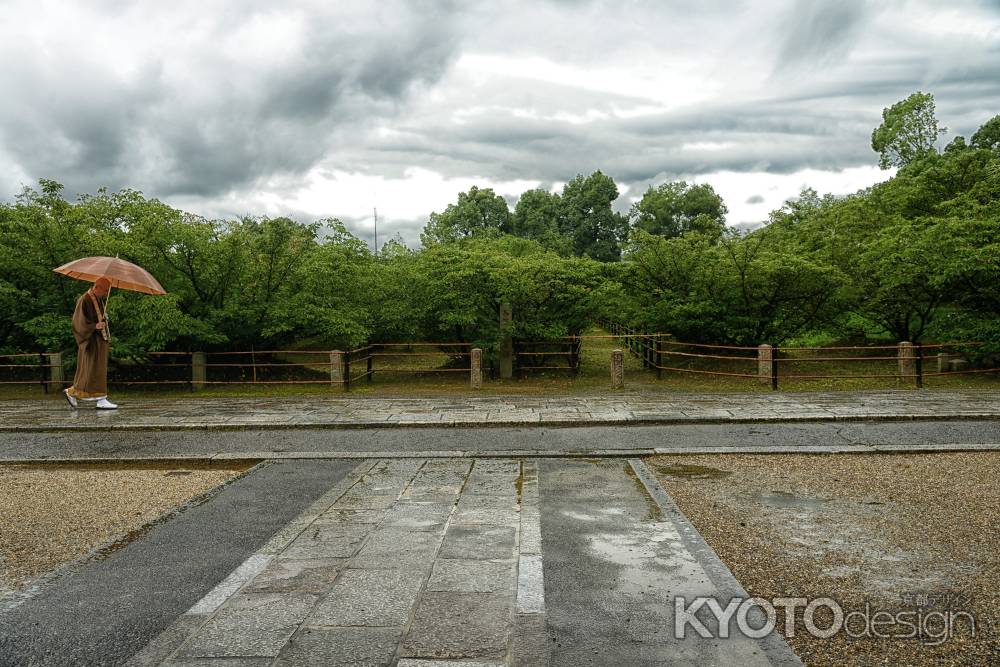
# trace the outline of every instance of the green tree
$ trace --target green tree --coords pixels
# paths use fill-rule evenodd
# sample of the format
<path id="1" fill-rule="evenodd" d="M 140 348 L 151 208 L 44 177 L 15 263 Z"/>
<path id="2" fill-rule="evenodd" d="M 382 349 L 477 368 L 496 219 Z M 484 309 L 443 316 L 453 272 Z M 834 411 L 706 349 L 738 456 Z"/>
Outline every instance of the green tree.
<path id="1" fill-rule="evenodd" d="M 994 151 L 1000 149 L 1000 115 L 996 115 L 985 123 L 972 135 L 971 144 L 974 148 Z"/>
<path id="2" fill-rule="evenodd" d="M 512 220 L 512 232 L 514 236 L 535 240 L 547 248 L 555 251 L 564 256 L 572 254 L 572 239 L 560 232 L 563 214 L 561 198 L 558 194 L 539 189 L 532 189 L 523 193 L 516 204 Z"/>
<path id="3" fill-rule="evenodd" d="M 673 333 L 679 340 L 750 345 L 778 343 L 824 323 L 839 312 L 842 277 L 836 269 L 823 262 L 797 253 L 783 243 L 784 235 L 765 227 L 745 237 L 727 233 L 720 239 L 697 232 L 669 238 L 636 230 L 627 262 L 634 268 L 626 278 L 643 320 L 636 324 Z"/>
<path id="4" fill-rule="evenodd" d="M 459 194 L 457 203 L 451 204 L 441 213 L 433 212 L 421 235 L 421 241 L 426 247 L 436 243 L 448 242 L 467 237 L 489 237 L 494 238 L 511 231 L 511 216 L 506 200 L 489 188 L 481 189 L 474 185 L 468 192 Z"/>
<path id="5" fill-rule="evenodd" d="M 573 253 L 579 257 L 587 257 L 605 262 L 618 261 L 621 256 L 621 245 L 627 235 L 628 227 L 627 218 L 613 210 L 612 205 L 619 193 L 614 181 L 599 170 L 587 177 L 578 175 L 564 186 L 560 201 L 562 212 L 560 219 L 560 232 L 572 241 Z"/>
<path id="6" fill-rule="evenodd" d="M 935 113 L 934 95 L 918 92 L 912 94 L 907 98 L 882 111 L 883 123 L 872 132 L 871 146 L 880 156 L 879 164 L 881 168 L 886 169 L 892 166 L 903 166 L 934 149 L 934 145 L 940 134 L 946 133 L 946 128 L 939 128 Z"/>
<path id="7" fill-rule="evenodd" d="M 633 205 L 630 214 L 634 227 L 652 234 L 668 237 L 678 236 L 690 231 L 694 231 L 720 236 L 725 228 L 725 216 L 728 211 L 721 197 L 707 184 L 689 184 L 683 181 L 660 184 L 657 188 L 650 187 L 639 201 Z"/>

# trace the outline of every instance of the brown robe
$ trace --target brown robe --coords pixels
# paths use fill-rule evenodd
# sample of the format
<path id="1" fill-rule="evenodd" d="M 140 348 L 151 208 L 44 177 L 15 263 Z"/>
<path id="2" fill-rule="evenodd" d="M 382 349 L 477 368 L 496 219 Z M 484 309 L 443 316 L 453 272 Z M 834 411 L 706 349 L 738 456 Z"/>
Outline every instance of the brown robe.
<path id="1" fill-rule="evenodd" d="M 73 384 L 67 392 L 77 398 L 99 398 L 107 395 L 107 368 L 109 344 L 95 327 L 99 321 L 98 313 L 88 291 L 81 295 L 77 301 L 72 321 L 74 335 L 78 344 L 77 365 Z"/>

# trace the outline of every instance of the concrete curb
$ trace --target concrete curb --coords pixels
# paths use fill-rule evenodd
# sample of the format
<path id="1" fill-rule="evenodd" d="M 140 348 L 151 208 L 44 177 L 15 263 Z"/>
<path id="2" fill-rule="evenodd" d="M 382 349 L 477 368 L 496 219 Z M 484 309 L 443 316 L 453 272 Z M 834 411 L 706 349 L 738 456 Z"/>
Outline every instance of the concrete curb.
<path id="1" fill-rule="evenodd" d="M 543 458 L 629 458 L 661 455 L 760 454 L 874 454 L 938 453 L 984 451 L 1000 451 L 1000 443 L 951 443 L 947 444 L 882 444 L 774 446 L 770 447 L 746 446 L 659 447 L 655 448 L 562 450 L 480 450 L 472 451 L 450 450 L 399 452 L 348 451 L 310 452 L 246 452 L 179 455 L 175 456 L 128 456 L 122 457 L 0 458 L 0 465 L 53 464 L 78 463 L 96 464 L 119 463 L 152 463 L 175 464 L 191 461 L 253 461 L 313 459 L 318 460 L 343 459 L 367 459 L 514 458 L 530 459 Z"/>
<path id="2" fill-rule="evenodd" d="M 222 424 L 218 423 L 168 424 L 76 425 L 0 426 L 0 433 L 102 432 L 115 432 L 218 431 L 317 430 L 454 428 L 500 428 L 523 427 L 566 428 L 600 426 L 633 426 L 759 424 L 857 422 L 981 421 L 986 420 L 1000 420 L 1000 411 L 979 413 L 925 414 L 810 415 L 771 417 L 683 417 L 571 420 L 500 420 L 404 421 L 273 423 Z"/>
<path id="3" fill-rule="evenodd" d="M 664 517 L 674 523 L 685 545 L 705 571 L 724 597 L 750 597 L 737 579 L 681 511 L 660 484 L 656 477 L 640 459 L 630 459 L 629 464 L 647 492 L 660 509 Z M 757 641 L 771 663 L 776 666 L 802 667 L 803 663 L 788 645 L 782 636 L 774 632 Z M 759 618 L 755 625 L 761 624 Z"/>

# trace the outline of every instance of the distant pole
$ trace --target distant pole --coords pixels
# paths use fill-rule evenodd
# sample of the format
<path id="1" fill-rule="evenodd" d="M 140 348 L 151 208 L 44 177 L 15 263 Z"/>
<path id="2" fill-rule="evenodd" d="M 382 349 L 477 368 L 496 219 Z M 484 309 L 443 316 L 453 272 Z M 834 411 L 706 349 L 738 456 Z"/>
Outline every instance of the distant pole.
<path id="1" fill-rule="evenodd" d="M 373 208 L 374 214 L 374 254 L 377 255 L 378 253 L 378 248 L 377 225 L 377 207 Z"/>

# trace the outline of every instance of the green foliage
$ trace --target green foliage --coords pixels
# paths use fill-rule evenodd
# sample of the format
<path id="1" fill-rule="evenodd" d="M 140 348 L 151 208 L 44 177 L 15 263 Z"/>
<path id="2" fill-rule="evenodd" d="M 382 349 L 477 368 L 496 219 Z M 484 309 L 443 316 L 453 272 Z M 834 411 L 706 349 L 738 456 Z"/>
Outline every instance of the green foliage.
<path id="1" fill-rule="evenodd" d="M 573 253 L 572 237 L 562 233 L 561 229 L 566 226 L 561 196 L 537 188 L 523 193 L 517 202 L 512 221 L 512 232 L 515 236 L 535 240 L 545 247 L 567 257 Z"/>
<path id="2" fill-rule="evenodd" d="M 883 123 L 873 131 L 871 143 L 873 149 L 880 154 L 879 166 L 884 169 L 893 166 L 903 166 L 932 150 L 939 135 L 946 132 L 946 128 L 939 128 L 935 114 L 935 105 L 933 95 L 918 92 L 882 111 Z"/>
<path id="3" fill-rule="evenodd" d="M 511 225 L 511 217 L 506 200 L 489 188 L 481 189 L 474 185 L 467 193 L 459 193 L 457 204 L 449 204 L 443 213 L 431 213 L 430 219 L 421 235 L 421 241 L 425 246 L 470 237 L 481 237 L 494 238 L 510 231 Z"/>
<path id="4" fill-rule="evenodd" d="M 829 320 L 838 312 L 841 277 L 836 269 L 816 260 L 798 255 L 783 244 L 783 235 L 765 228 L 747 236 L 725 235 L 717 244 L 714 236 L 693 233 L 671 238 L 655 236 L 641 230 L 634 234 L 629 256 L 635 268 L 629 281 L 644 319 L 638 324 L 645 329 L 671 332 L 678 340 L 752 345 L 778 343 Z"/>
<path id="5" fill-rule="evenodd" d="M 667 237 L 673 237 L 692 231 L 720 237 L 725 229 L 725 216 L 728 210 L 722 199 L 711 186 L 706 184 L 690 185 L 683 181 L 660 184 L 657 188 L 650 187 L 639 202 L 635 203 L 629 213 L 635 227 L 651 234 Z"/>
<path id="6" fill-rule="evenodd" d="M 599 171 L 587 176 L 578 175 L 564 186 L 560 201 L 562 212 L 559 231 L 572 241 L 573 253 L 579 257 L 587 257 L 604 262 L 617 261 L 621 255 L 621 245 L 627 236 L 628 226 L 627 218 L 611 209 L 618 196 L 618 190 L 613 180 Z"/>

